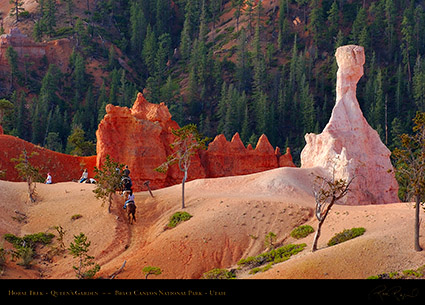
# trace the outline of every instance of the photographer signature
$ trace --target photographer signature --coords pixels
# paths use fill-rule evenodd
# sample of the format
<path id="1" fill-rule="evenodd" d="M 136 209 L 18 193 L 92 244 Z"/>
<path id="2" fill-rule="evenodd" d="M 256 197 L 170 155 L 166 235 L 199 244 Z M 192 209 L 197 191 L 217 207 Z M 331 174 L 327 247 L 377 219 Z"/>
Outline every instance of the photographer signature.
<path id="1" fill-rule="evenodd" d="M 411 299 L 415 298 L 419 296 L 419 291 L 417 288 L 409 289 L 404 289 L 400 286 L 388 287 L 385 285 L 379 285 L 369 293 L 369 298 L 377 298 L 381 300 L 382 302 L 386 299 L 394 299 L 397 301 L 403 301 L 407 299 Z"/>

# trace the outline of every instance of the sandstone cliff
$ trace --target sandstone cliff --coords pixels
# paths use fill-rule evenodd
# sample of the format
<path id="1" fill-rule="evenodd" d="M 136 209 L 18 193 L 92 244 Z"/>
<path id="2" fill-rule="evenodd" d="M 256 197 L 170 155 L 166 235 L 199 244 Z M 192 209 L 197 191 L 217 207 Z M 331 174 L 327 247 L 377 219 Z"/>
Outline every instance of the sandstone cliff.
<path id="1" fill-rule="evenodd" d="M 356 91 L 357 83 L 363 74 L 363 66 L 365 59 L 363 47 L 350 45 L 337 48 L 336 57 L 338 67 L 336 91 L 336 102 L 330 120 L 321 134 L 305 134 L 306 145 L 301 154 L 301 167 L 305 168 L 316 167 L 323 167 L 331 174 L 334 168 L 336 178 L 343 178 L 348 180 L 355 176 L 351 190 L 345 198 L 345 203 L 353 205 L 362 204 L 373 204 L 398 202 L 397 196 L 398 186 L 393 173 L 388 171 L 393 169 L 390 159 L 390 151 L 382 142 L 378 134 L 367 122 L 362 113 L 356 97 Z"/>

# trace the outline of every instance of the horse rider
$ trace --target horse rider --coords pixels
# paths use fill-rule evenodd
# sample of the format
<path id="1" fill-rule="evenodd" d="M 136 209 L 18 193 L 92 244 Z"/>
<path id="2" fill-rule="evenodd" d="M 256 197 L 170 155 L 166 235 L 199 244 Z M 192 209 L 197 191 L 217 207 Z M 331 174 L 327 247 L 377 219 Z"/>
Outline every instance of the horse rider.
<path id="1" fill-rule="evenodd" d="M 135 197 L 132 190 L 130 188 L 130 193 L 127 200 L 126 200 L 124 205 L 123 208 L 124 209 L 126 209 L 127 205 L 130 204 L 134 204 L 135 206 Z"/>

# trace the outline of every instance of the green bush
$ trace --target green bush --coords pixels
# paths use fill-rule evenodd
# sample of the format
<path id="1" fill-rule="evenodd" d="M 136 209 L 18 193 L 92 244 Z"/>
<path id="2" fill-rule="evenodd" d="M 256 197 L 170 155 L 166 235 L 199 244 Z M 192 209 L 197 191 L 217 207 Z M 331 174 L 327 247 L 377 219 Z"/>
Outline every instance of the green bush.
<path id="1" fill-rule="evenodd" d="M 402 272 L 394 271 L 396 272 L 383 273 L 381 274 L 368 277 L 367 279 L 423 279 L 425 275 L 425 265 L 424 265 L 416 269 L 411 269 L 403 270 Z"/>
<path id="2" fill-rule="evenodd" d="M 293 229 L 290 235 L 294 238 L 299 239 L 303 238 L 314 232 L 314 229 L 309 225 L 302 225 L 298 227 L 294 229 Z"/>
<path id="3" fill-rule="evenodd" d="M 341 243 L 359 236 L 363 235 L 365 231 L 365 228 L 360 227 L 358 228 L 346 229 L 343 231 L 339 233 L 335 234 L 335 236 L 330 239 L 328 243 L 328 246 L 332 246 Z"/>
<path id="4" fill-rule="evenodd" d="M 236 278 L 235 274 L 232 272 L 225 269 L 216 268 L 206 272 L 202 275 L 202 279 L 232 279 Z"/>
<path id="5" fill-rule="evenodd" d="M 23 237 L 18 237 L 12 234 L 6 234 L 4 235 L 4 239 L 10 243 L 16 248 L 27 247 L 31 247 L 33 250 L 37 243 L 42 243 L 40 244 L 46 245 L 50 243 L 55 236 L 54 234 L 50 233 L 39 232 L 41 233 L 26 235 Z"/>
<path id="6" fill-rule="evenodd" d="M 71 216 L 71 220 L 73 221 L 83 217 L 81 214 L 75 214 Z"/>
<path id="7" fill-rule="evenodd" d="M 34 234 L 26 235 L 23 237 L 18 237 L 12 234 L 5 234 L 4 239 L 13 245 L 17 249 L 12 255 L 20 258 L 23 260 L 19 264 L 27 268 L 31 268 L 31 263 L 35 254 L 35 247 L 37 243 L 42 243 L 40 244 L 46 245 L 50 243 L 55 236 L 54 234 L 41 232 Z"/>
<path id="8" fill-rule="evenodd" d="M 181 222 L 189 220 L 189 219 L 193 216 L 186 212 L 175 212 L 171 217 L 168 224 L 167 225 L 168 228 L 173 228 L 175 227 Z"/>
<path id="9" fill-rule="evenodd" d="M 259 255 L 254 257 L 254 256 L 249 257 L 245 259 L 240 260 L 237 264 L 241 266 L 246 267 L 253 268 L 250 273 L 255 273 L 259 271 L 265 271 L 269 269 L 271 265 L 279 263 L 288 260 L 291 256 L 296 254 L 302 251 L 306 246 L 305 242 L 302 244 L 292 244 L 286 245 L 281 247 Z M 255 268 L 265 264 L 269 264 L 262 268 Z"/>

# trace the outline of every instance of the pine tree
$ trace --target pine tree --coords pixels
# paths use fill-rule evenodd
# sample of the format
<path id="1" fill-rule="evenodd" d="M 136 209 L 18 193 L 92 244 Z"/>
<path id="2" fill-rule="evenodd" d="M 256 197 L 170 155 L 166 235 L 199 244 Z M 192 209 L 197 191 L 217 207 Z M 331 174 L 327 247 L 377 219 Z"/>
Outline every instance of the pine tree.
<path id="1" fill-rule="evenodd" d="M 317 0 L 310 2 L 310 6 L 311 10 L 309 16 L 309 28 L 313 36 L 313 40 L 317 47 L 321 42 L 322 42 L 324 29 L 324 24 L 325 20 L 324 15 L 323 8 L 321 4 L 319 4 Z"/>
<path id="2" fill-rule="evenodd" d="M 106 83 L 102 82 L 102 85 L 99 91 L 99 95 L 97 101 L 98 109 L 97 124 L 99 124 L 106 114 L 106 105 L 107 105 L 109 101 L 107 97 L 105 86 L 105 84 Z"/>
<path id="3" fill-rule="evenodd" d="M 235 79 L 237 83 L 237 87 L 240 92 L 245 91 L 249 91 L 251 87 L 251 72 L 250 63 L 247 46 L 247 39 L 246 32 L 244 28 L 242 28 L 239 35 L 237 53 L 236 69 L 235 74 Z"/>
<path id="4" fill-rule="evenodd" d="M 407 8 L 404 13 L 401 25 L 402 41 L 401 47 L 403 59 L 403 62 L 407 68 L 408 76 L 408 80 L 410 84 L 412 77 L 412 59 L 414 55 L 414 44 L 413 35 L 414 37 L 413 28 L 413 23 L 412 25 L 413 15 L 411 9 Z"/>
<path id="5" fill-rule="evenodd" d="M 181 55 L 183 60 L 187 60 L 189 58 L 190 54 L 190 48 L 192 43 L 191 36 L 191 27 L 189 17 L 186 17 L 186 18 L 183 25 L 183 29 L 181 33 L 180 50 Z"/>
<path id="6" fill-rule="evenodd" d="M 243 7 L 245 3 L 245 0 L 231 0 L 232 7 L 234 10 L 234 16 L 236 19 L 236 31 L 240 30 L 239 29 L 239 19 L 242 14 Z"/>
<path id="7" fill-rule="evenodd" d="M 315 128 L 316 116 L 313 97 L 310 92 L 310 88 L 308 82 L 306 81 L 305 74 L 303 74 L 300 84 L 301 90 L 300 94 L 301 112 L 303 115 L 303 133 L 313 132 Z"/>
<path id="8" fill-rule="evenodd" d="M 10 16 L 15 16 L 16 18 L 16 23 L 20 22 L 19 21 L 19 15 L 22 11 L 26 11 L 25 10 L 23 7 L 24 2 L 20 0 L 9 0 L 9 4 L 11 4 L 13 5 L 12 9 L 11 7 Z"/>
<path id="9" fill-rule="evenodd" d="M 328 12 L 327 22 L 328 26 L 328 31 L 330 38 L 336 41 L 336 37 L 338 33 L 339 25 L 339 10 L 338 5 L 336 0 L 334 0 L 329 11 Z"/>
<path id="10" fill-rule="evenodd" d="M 86 91 L 88 84 L 88 79 L 86 75 L 85 61 L 83 56 L 78 52 L 74 50 L 70 57 L 70 64 L 72 71 L 71 76 L 72 82 L 72 86 L 74 90 L 73 104 L 73 108 L 76 110 L 78 108 L 78 104 L 82 101 Z"/>
<path id="11" fill-rule="evenodd" d="M 11 88 L 14 88 L 15 84 L 15 82 L 19 80 L 20 76 L 20 73 L 18 69 L 18 54 L 11 45 L 6 50 L 6 58 L 11 69 L 10 78 L 10 83 Z"/>
<path id="12" fill-rule="evenodd" d="M 16 123 L 15 128 L 16 128 L 18 137 L 27 141 L 31 141 L 31 119 L 26 106 L 26 96 L 25 92 L 20 92 L 20 93 L 16 100 L 15 108 L 16 120 L 15 118 Z"/>
<path id="13" fill-rule="evenodd" d="M 155 70 L 155 60 L 157 49 L 157 43 L 155 33 L 152 29 L 150 25 L 149 26 L 148 24 L 146 37 L 143 43 L 142 57 L 145 64 L 147 68 L 148 74 L 149 75 L 153 75 L 153 74 Z"/>
<path id="14" fill-rule="evenodd" d="M 130 5 L 130 19 L 131 35 L 130 42 L 132 54 L 136 56 L 140 56 L 142 51 L 143 45 L 143 41 L 146 35 L 147 27 L 147 23 L 142 8 L 141 10 L 141 5 L 139 1 L 132 1 Z"/>
<path id="15" fill-rule="evenodd" d="M 155 32 L 158 37 L 162 35 L 162 34 L 169 33 L 170 31 L 170 23 L 169 21 L 171 18 L 172 13 L 170 0 L 157 0 L 156 3 L 156 16 L 155 21 L 156 21 L 154 29 L 155 29 Z"/>
<path id="16" fill-rule="evenodd" d="M 413 91 L 413 95 L 416 105 L 417 109 L 422 112 L 425 111 L 425 65 L 422 61 L 421 57 L 419 56 L 418 55 L 414 69 L 413 79 L 412 81 Z"/>
<path id="17" fill-rule="evenodd" d="M 359 44 L 361 36 L 364 36 L 364 30 L 367 26 L 367 14 L 365 8 L 361 7 L 358 11 L 355 21 L 353 22 L 352 29 L 350 36 L 351 42 L 355 44 Z"/>
<path id="18" fill-rule="evenodd" d="M 424 54 L 425 48 L 424 43 L 425 45 L 425 31 L 423 30 L 425 26 L 425 13 L 423 8 L 421 5 L 417 5 L 417 6 L 414 11 L 414 38 L 415 44 L 416 54 Z"/>
<path id="19" fill-rule="evenodd" d="M 394 2 L 394 0 L 386 0 L 385 3 L 385 24 L 386 22 L 385 29 L 385 34 L 387 42 L 388 49 L 389 55 L 393 52 L 396 45 L 396 34 L 397 34 L 395 30 L 396 23 L 397 11 Z"/>
<path id="20" fill-rule="evenodd" d="M 47 0 L 46 7 L 46 13 L 43 17 L 43 22 L 46 28 L 46 33 L 51 37 L 53 36 L 55 32 L 56 22 L 56 0 Z"/>

